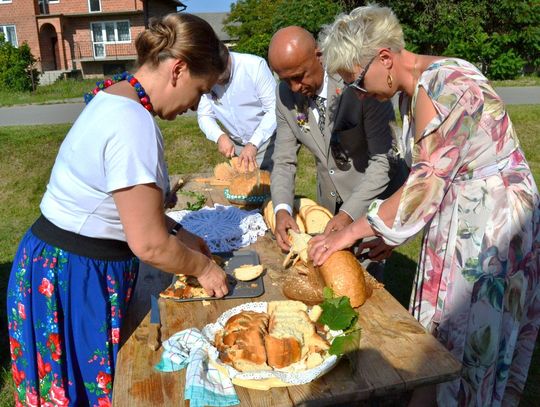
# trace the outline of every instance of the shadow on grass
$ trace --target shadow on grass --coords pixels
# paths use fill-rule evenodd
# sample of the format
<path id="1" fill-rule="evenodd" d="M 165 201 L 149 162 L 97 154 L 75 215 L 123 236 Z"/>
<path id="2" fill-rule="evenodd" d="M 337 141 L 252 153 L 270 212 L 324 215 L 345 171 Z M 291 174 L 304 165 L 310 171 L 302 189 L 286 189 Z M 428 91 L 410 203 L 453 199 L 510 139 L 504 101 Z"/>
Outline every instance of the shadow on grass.
<path id="1" fill-rule="evenodd" d="M 411 292 L 415 273 L 417 267 L 417 263 L 401 253 L 394 251 L 389 259 L 387 259 L 384 271 L 384 282 L 386 290 L 399 301 L 401 305 L 408 309 Z"/>

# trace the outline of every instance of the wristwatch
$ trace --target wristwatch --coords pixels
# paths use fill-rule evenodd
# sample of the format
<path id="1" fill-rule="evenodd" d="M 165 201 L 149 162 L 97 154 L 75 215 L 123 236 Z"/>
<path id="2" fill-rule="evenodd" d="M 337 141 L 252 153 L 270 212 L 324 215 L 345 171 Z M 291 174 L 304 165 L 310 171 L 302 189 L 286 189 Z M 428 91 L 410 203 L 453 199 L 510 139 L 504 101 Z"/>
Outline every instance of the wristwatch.
<path id="1" fill-rule="evenodd" d="M 177 233 L 184 227 L 179 223 L 178 222 L 171 228 L 172 229 L 168 232 L 173 235 L 177 235 Z"/>

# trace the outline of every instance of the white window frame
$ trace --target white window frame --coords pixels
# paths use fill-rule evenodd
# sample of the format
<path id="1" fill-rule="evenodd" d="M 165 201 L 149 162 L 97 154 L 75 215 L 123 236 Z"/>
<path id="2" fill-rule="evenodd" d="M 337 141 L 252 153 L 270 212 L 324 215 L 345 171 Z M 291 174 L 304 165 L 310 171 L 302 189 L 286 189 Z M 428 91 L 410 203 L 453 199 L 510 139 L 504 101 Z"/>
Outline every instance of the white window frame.
<path id="1" fill-rule="evenodd" d="M 91 0 L 88 0 L 88 8 L 89 12 L 94 13 L 98 13 L 102 12 L 102 5 L 101 0 L 99 0 L 99 10 L 97 11 L 92 11 L 91 8 Z"/>
<path id="2" fill-rule="evenodd" d="M 18 48 L 18 43 L 16 25 L 14 24 L 0 24 L 0 31 L 4 36 L 4 40 L 8 41 L 7 40 L 7 27 L 13 27 L 15 35 L 15 44 L 11 43 L 14 47 Z"/>
<path id="3" fill-rule="evenodd" d="M 0 0 L 0 4 L 7 4 L 12 3 L 12 0 Z"/>
<path id="4" fill-rule="evenodd" d="M 47 3 L 52 4 L 60 3 L 60 0 L 48 0 Z"/>
<path id="5" fill-rule="evenodd" d="M 131 29 L 131 25 L 129 20 L 106 20 L 104 21 L 94 21 L 90 23 L 90 31 L 92 40 L 92 44 L 93 52 L 95 58 L 106 58 L 106 44 L 128 44 L 132 42 Z M 127 23 L 128 25 L 129 39 L 121 41 L 119 40 L 118 29 L 117 27 L 118 23 Z M 100 24 L 101 28 L 102 36 L 103 40 L 99 42 L 94 42 L 94 24 Z M 110 23 L 114 24 L 114 34 L 115 40 L 110 42 L 107 38 L 106 23 Z M 103 55 L 96 56 L 96 50 L 95 45 L 103 45 Z"/>

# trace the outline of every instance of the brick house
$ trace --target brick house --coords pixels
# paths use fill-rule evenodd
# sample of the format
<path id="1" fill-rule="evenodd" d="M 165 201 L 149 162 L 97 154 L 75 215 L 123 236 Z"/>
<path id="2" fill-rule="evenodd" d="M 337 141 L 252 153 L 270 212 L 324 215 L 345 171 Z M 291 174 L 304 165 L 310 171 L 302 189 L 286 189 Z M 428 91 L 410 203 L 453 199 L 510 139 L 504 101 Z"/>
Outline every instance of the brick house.
<path id="1" fill-rule="evenodd" d="M 49 71 L 66 72 L 77 70 L 81 71 L 84 77 L 106 75 L 115 71 L 129 69 L 133 64 L 136 58 L 134 43 L 137 36 L 147 25 L 150 18 L 185 9 L 185 5 L 180 0 L 0 0 L 0 33 L 4 34 L 4 38 L 16 46 L 27 42 L 38 62 L 37 69 L 45 73 Z"/>

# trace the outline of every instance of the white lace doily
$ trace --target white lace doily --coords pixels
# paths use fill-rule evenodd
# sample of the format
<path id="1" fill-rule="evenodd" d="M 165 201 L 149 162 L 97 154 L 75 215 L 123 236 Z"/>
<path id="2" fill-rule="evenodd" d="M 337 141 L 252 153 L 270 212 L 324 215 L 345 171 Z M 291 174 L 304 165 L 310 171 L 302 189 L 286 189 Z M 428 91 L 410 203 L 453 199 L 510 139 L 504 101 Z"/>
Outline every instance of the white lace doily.
<path id="1" fill-rule="evenodd" d="M 247 211 L 233 206 L 226 206 L 215 203 L 214 208 L 209 207 L 205 207 L 197 211 L 181 210 L 183 211 L 171 211 L 166 214 L 181 224 L 184 228 L 204 239 L 212 252 L 230 252 L 249 245 L 265 234 L 267 227 L 261 214 L 256 210 Z"/>
<path id="2" fill-rule="evenodd" d="M 338 363 L 338 357 L 332 354 L 319 365 L 310 369 L 299 371 L 280 371 L 276 370 L 268 371 L 259 371 L 241 372 L 229 365 L 221 362 L 219 358 L 219 351 L 213 346 L 209 346 L 209 358 L 213 361 L 226 369 L 231 379 L 233 378 L 253 380 L 259 380 L 271 378 L 277 378 L 284 382 L 296 385 L 308 383 L 325 374 L 333 368 Z M 224 327 L 229 318 L 243 311 L 267 312 L 268 302 L 253 302 L 239 305 L 226 311 L 219 317 L 215 323 L 206 325 L 202 331 L 203 335 L 208 339 L 210 343 L 214 343 L 215 334 Z M 329 331 L 329 337 L 330 343 L 333 338 L 341 334 L 343 331 Z"/>

